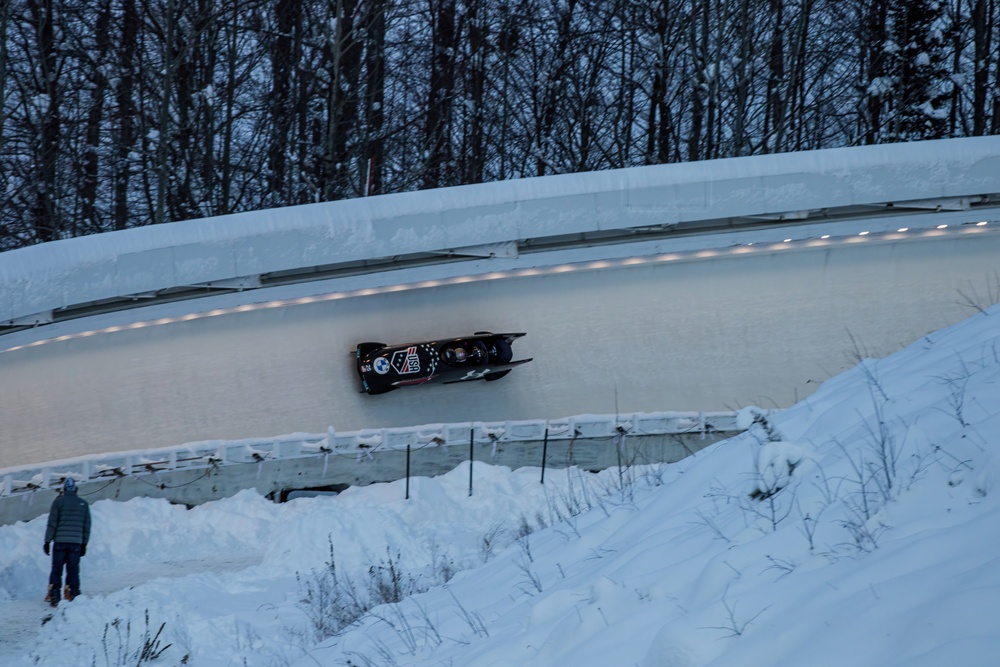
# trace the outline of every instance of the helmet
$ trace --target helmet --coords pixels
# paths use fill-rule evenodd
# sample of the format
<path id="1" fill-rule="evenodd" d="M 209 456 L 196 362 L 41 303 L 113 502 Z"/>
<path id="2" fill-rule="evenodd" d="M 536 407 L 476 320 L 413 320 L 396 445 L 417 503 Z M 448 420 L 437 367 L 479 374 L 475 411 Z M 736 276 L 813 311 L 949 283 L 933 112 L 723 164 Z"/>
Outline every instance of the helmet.
<path id="1" fill-rule="evenodd" d="M 64 482 L 63 486 L 63 490 L 72 492 L 77 490 L 77 483 L 73 477 L 67 477 Z"/>
<path id="2" fill-rule="evenodd" d="M 463 362 L 467 359 L 467 354 L 465 349 L 461 347 L 457 347 L 455 350 L 455 360 L 458 362 Z"/>

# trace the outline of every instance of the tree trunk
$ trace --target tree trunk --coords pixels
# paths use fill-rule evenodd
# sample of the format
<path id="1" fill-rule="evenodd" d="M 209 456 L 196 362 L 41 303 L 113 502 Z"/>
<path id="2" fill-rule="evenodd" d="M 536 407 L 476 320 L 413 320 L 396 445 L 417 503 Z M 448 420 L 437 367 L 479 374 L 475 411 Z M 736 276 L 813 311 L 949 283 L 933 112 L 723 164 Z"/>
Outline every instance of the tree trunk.
<path id="1" fill-rule="evenodd" d="M 692 74 L 695 84 L 692 96 L 691 118 L 688 139 L 688 160 L 700 160 L 704 158 L 702 138 L 704 130 L 707 101 L 710 94 L 710 83 L 708 77 L 709 55 L 709 9 L 707 0 L 697 3 L 696 10 L 697 14 L 691 17 L 689 29 L 689 44 L 694 70 Z"/>
<path id="2" fill-rule="evenodd" d="M 887 77 L 886 48 L 888 37 L 887 28 L 888 6 L 887 0 L 869 0 L 859 5 L 858 14 L 860 24 L 857 37 L 859 45 L 858 91 L 861 96 L 859 108 L 864 111 L 856 116 L 860 127 L 858 132 L 863 144 L 870 145 L 879 143 L 884 135 L 883 128 L 883 112 L 886 106 L 891 100 L 889 85 Z"/>
<path id="3" fill-rule="evenodd" d="M 365 125 L 367 129 L 365 150 L 360 154 L 367 159 L 364 184 L 362 190 L 366 196 L 383 193 L 383 183 L 386 145 L 385 138 L 385 105 L 386 101 L 385 78 L 385 58 L 387 21 L 385 0 L 369 0 L 366 4 L 367 9 L 366 28 L 366 61 L 365 66 L 367 99 L 366 97 Z"/>
<path id="4" fill-rule="evenodd" d="M 8 59 L 7 36 L 11 0 L 0 0 L 0 156 L 4 155 L 4 146 L 6 134 L 7 102 Z M 0 191 L 5 190 L 4 176 L 0 176 Z M 0 167 L 4 166 L 0 161 Z"/>
<path id="5" fill-rule="evenodd" d="M 157 224 L 166 222 L 166 204 L 168 191 L 169 154 L 168 150 L 171 134 L 171 100 L 173 91 L 176 60 L 174 52 L 175 43 L 175 0 L 167 0 L 166 5 L 165 25 L 162 59 L 163 86 L 159 110 L 156 163 L 157 172 L 155 208 L 153 222 Z"/>
<path id="6" fill-rule="evenodd" d="M 986 134 L 987 124 L 987 102 L 989 74 L 991 63 L 995 58 L 992 48 L 993 27 L 988 21 L 987 0 L 975 0 L 972 10 L 971 18 L 974 46 L 973 77 L 973 106 L 972 110 L 973 122 L 972 134 L 977 137 Z"/>
<path id="7" fill-rule="evenodd" d="M 470 0 L 467 4 L 468 8 L 466 18 L 468 22 L 468 64 L 466 68 L 468 80 L 468 119 L 465 129 L 467 140 L 467 148 L 460 157 L 465 166 L 462 170 L 462 184 L 482 183 L 486 159 L 485 152 L 485 129 L 484 112 L 487 75 L 486 66 L 488 55 L 488 23 L 483 15 L 485 9 L 479 0 Z"/>
<path id="8" fill-rule="evenodd" d="M 450 134 L 451 128 L 451 107 L 454 95 L 455 77 L 455 52 L 456 48 L 455 33 L 455 0 L 429 0 L 432 23 L 430 81 L 428 93 L 424 148 L 427 157 L 423 173 L 423 188 L 434 188 L 445 184 L 446 174 L 451 158 Z"/>
<path id="9" fill-rule="evenodd" d="M 118 127 L 115 162 L 113 170 L 113 222 L 115 230 L 125 229 L 129 224 L 130 216 L 129 195 L 132 167 L 132 153 L 135 147 L 136 136 L 135 125 L 136 110 L 133 96 L 136 82 L 137 43 L 140 23 L 135 0 L 123 0 L 120 38 L 118 55 L 119 79 L 116 91 L 116 123 Z"/>
<path id="10" fill-rule="evenodd" d="M 541 92 L 538 118 L 536 124 L 535 140 L 533 148 L 535 152 L 535 176 L 541 176 L 545 174 L 551 150 L 548 145 L 562 99 L 566 75 L 569 65 L 573 18 L 577 0 L 568 0 L 558 4 L 556 12 L 560 12 L 554 18 L 557 24 L 555 42 L 549 71 L 543 80 L 538 82 Z"/>
<path id="11" fill-rule="evenodd" d="M 747 72 L 747 65 L 751 55 L 751 33 L 753 28 L 750 23 L 749 12 L 750 0 L 739 0 L 736 24 L 736 38 L 739 44 L 739 51 L 738 60 L 734 68 L 735 88 L 735 97 L 733 131 L 733 155 L 738 156 L 745 155 L 747 142 L 746 131 L 746 121 L 749 113 L 748 104 L 750 81 Z"/>
<path id="12" fill-rule="evenodd" d="M 28 0 L 27 3 L 37 51 L 37 92 L 43 99 L 38 125 L 39 134 L 33 184 L 34 198 L 32 213 L 32 224 L 35 236 L 40 243 L 58 239 L 63 232 L 59 216 L 59 200 L 57 167 L 60 153 L 61 121 L 60 109 L 62 92 L 59 86 L 59 60 L 55 38 L 54 24 L 56 19 L 52 0 Z"/>
<path id="13" fill-rule="evenodd" d="M 238 26 L 239 15 L 237 2 L 233 2 L 231 20 L 225 28 L 227 45 L 227 77 L 225 91 L 225 113 L 222 131 L 222 152 L 220 182 L 220 190 L 218 194 L 218 214 L 223 215 L 231 213 L 233 164 L 232 159 L 232 146 L 235 129 L 234 124 L 235 102 L 238 84 L 237 79 L 237 67 L 239 59 L 238 44 L 239 31 Z"/>
<path id="14" fill-rule="evenodd" d="M 271 47 L 271 67 L 272 75 L 271 86 L 267 101 L 270 127 L 265 180 L 269 199 L 275 205 L 292 203 L 287 188 L 287 175 L 286 163 L 290 133 L 294 115 L 289 112 L 292 107 L 290 93 L 293 82 L 293 73 L 296 60 L 294 56 L 294 41 L 300 39 L 301 5 L 300 0 L 278 0 L 275 6 L 276 32 Z"/>
<path id="15" fill-rule="evenodd" d="M 767 90 L 763 149 L 767 153 L 776 152 L 777 148 L 775 141 L 783 112 L 783 96 L 785 92 L 785 50 L 784 0 L 770 0 L 770 15 L 772 22 L 772 29 L 768 62 L 769 72 L 767 84 Z"/>
<path id="16" fill-rule="evenodd" d="M 322 200 L 329 201 L 344 198 L 353 193 L 352 185 L 354 181 L 350 176 L 351 160 L 348 150 L 351 138 L 356 130 L 358 111 L 357 90 L 361 59 L 360 47 L 355 28 L 357 0 L 337 0 L 335 11 L 335 28 L 328 38 L 328 51 L 327 65 L 330 81 L 327 102 L 327 115 L 322 167 Z M 366 165 L 358 165 L 362 173 L 367 169 Z"/>
<path id="17" fill-rule="evenodd" d="M 83 172 L 80 187 L 82 206 L 80 217 L 85 233 L 95 233 L 103 230 L 96 203 L 98 194 L 99 162 L 102 128 L 104 121 L 104 103 L 108 82 L 105 72 L 107 56 L 110 44 L 109 33 L 111 14 L 110 0 L 102 0 L 99 7 L 94 32 L 97 50 L 91 63 L 93 69 L 92 74 L 90 102 L 85 129 L 85 149 L 83 159 Z"/>

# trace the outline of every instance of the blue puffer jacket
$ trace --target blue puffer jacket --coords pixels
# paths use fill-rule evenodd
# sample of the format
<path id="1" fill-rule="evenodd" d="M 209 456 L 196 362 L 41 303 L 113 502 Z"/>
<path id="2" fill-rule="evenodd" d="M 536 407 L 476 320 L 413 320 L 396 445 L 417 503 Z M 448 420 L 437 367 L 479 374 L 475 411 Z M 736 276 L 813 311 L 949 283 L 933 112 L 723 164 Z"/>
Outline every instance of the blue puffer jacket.
<path id="1" fill-rule="evenodd" d="M 54 500 L 50 509 L 45 537 L 45 542 L 58 542 L 82 544 L 88 544 L 91 525 L 89 507 L 88 503 L 77 495 L 76 490 L 65 490 L 63 494 Z"/>

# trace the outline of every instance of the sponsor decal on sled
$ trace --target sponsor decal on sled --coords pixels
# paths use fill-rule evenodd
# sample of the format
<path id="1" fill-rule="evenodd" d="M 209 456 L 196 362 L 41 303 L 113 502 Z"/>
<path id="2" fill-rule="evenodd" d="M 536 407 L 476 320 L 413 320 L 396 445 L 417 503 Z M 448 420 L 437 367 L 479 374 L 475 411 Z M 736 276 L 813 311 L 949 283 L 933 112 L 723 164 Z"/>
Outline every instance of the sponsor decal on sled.
<path id="1" fill-rule="evenodd" d="M 381 375 L 385 375 L 390 369 L 390 364 L 388 360 L 384 357 L 379 357 L 374 360 L 373 364 L 375 372 Z"/>

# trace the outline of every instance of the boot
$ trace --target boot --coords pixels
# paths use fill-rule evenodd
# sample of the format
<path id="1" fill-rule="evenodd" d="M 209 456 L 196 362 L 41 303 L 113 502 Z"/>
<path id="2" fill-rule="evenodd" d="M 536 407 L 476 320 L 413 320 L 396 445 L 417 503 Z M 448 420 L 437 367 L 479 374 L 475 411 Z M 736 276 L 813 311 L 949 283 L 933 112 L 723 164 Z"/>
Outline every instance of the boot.
<path id="1" fill-rule="evenodd" d="M 45 600 L 53 607 L 57 606 L 60 599 L 59 591 L 58 586 L 52 585 L 50 583 L 48 590 Z"/>
<path id="2" fill-rule="evenodd" d="M 67 584 L 63 590 L 63 598 L 68 601 L 72 601 L 75 596 L 71 592 L 70 588 Z"/>

